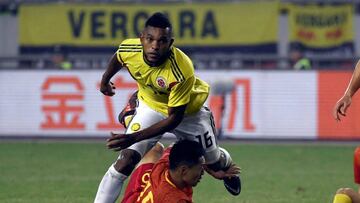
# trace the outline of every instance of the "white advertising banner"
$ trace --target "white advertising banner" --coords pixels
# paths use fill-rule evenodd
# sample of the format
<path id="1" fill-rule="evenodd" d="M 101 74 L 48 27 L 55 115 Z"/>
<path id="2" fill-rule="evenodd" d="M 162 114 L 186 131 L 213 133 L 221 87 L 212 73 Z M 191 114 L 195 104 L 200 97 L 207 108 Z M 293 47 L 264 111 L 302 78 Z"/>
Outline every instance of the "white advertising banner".
<path id="1" fill-rule="evenodd" d="M 221 120 L 223 134 L 236 138 L 296 138 L 309 139 L 316 138 L 317 128 L 317 76 L 316 72 L 298 72 L 272 71 L 268 72 L 260 71 L 226 71 L 222 72 L 203 72 L 199 75 L 211 84 L 213 89 L 217 87 L 217 84 L 232 83 L 233 86 L 230 93 L 226 94 L 224 113 Z M 212 110 L 216 108 L 216 106 L 212 106 Z"/>
<path id="2" fill-rule="evenodd" d="M 0 136 L 87 136 L 91 137 L 108 136 L 110 131 L 123 131 L 117 120 L 117 115 L 125 105 L 129 96 L 136 90 L 137 86 L 128 73 L 121 71 L 112 80 L 117 88 L 115 97 L 105 97 L 99 91 L 99 83 L 102 74 L 102 70 L 70 71 L 45 71 L 0 71 Z M 315 139 L 317 135 L 317 72 L 311 72 L 271 71 L 267 72 L 247 71 L 207 71 L 197 72 L 198 76 L 212 85 L 212 92 L 207 102 L 215 115 L 216 122 L 222 130 L 222 134 L 234 138 L 287 138 Z M 226 101 L 219 103 L 218 96 Z"/>

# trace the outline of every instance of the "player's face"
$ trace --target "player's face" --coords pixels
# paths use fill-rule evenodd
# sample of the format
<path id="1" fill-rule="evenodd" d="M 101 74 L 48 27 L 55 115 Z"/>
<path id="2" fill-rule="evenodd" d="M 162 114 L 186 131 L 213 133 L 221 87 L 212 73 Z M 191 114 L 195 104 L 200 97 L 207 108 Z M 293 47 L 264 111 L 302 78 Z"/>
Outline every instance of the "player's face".
<path id="1" fill-rule="evenodd" d="M 184 174 L 183 179 L 186 184 L 193 187 L 197 185 L 200 181 L 204 172 L 204 167 L 205 161 L 204 157 L 200 157 L 202 158 L 199 158 L 199 163 L 195 165 L 190 168 L 188 168 L 187 172 Z"/>
<path id="2" fill-rule="evenodd" d="M 166 29 L 149 26 L 144 29 L 144 30 L 141 34 L 140 38 L 143 46 L 144 55 L 146 62 L 147 62 L 151 65 L 160 65 L 168 56 L 169 51 L 171 46 L 173 42 L 173 37 L 172 39 L 170 31 L 171 32 L 169 28 L 164 28 Z"/>

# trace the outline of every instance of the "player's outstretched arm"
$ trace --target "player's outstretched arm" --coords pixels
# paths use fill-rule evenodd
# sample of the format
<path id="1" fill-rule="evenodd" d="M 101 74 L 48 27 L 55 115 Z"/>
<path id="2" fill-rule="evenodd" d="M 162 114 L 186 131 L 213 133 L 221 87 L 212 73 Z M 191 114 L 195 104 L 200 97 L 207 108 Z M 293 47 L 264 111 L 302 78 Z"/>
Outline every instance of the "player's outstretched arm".
<path id="1" fill-rule="evenodd" d="M 100 86 L 100 90 L 104 95 L 109 96 L 113 96 L 115 93 L 114 88 L 115 90 L 115 88 L 114 84 L 109 80 L 122 68 L 122 64 L 118 61 L 116 52 L 111 58 L 108 64 L 108 66 L 105 72 L 102 77 Z"/>
<path id="2" fill-rule="evenodd" d="M 179 125 L 183 118 L 185 113 L 186 105 L 175 107 L 168 107 L 169 116 L 165 119 L 149 127 L 134 133 L 130 134 L 122 134 L 112 133 L 110 138 L 107 140 L 107 144 L 108 148 L 117 151 L 119 151 L 128 147 L 137 142 L 157 136 L 165 133 L 170 131 L 174 129 Z"/>
<path id="3" fill-rule="evenodd" d="M 351 99 L 352 97 L 360 87 L 360 59 L 357 63 L 351 79 L 347 88 L 344 94 L 335 105 L 333 109 L 333 117 L 338 121 L 340 121 L 340 117 L 342 116 L 346 116 L 346 113 L 347 109 L 351 104 Z"/>

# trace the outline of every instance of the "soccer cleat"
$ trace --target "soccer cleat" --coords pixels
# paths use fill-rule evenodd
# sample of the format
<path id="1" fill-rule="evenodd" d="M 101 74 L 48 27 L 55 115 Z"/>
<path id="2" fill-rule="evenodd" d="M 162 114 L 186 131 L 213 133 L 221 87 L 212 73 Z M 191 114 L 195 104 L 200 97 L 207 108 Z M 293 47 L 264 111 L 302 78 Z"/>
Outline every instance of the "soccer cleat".
<path id="1" fill-rule="evenodd" d="M 239 195 L 241 191 L 241 181 L 239 176 L 235 176 L 233 177 L 227 177 L 223 179 L 225 188 L 226 188 L 228 192 L 235 196 Z"/>
<path id="2" fill-rule="evenodd" d="M 120 122 L 126 129 L 130 121 L 134 114 L 135 114 L 136 108 L 138 105 L 137 91 L 133 93 L 133 94 L 130 98 L 126 106 L 120 113 L 118 117 L 119 122 Z M 128 119 L 129 117 L 130 119 Z"/>

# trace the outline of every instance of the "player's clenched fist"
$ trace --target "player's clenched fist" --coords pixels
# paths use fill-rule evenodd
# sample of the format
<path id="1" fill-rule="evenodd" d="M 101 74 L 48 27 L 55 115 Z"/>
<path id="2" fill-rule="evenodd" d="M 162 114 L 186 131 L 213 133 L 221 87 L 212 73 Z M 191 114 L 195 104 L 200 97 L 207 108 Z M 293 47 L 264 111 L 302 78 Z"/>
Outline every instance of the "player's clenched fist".
<path id="1" fill-rule="evenodd" d="M 115 87 L 113 83 L 111 82 L 107 83 L 101 83 L 100 88 L 100 90 L 103 94 L 107 96 L 111 96 L 115 95 Z"/>

